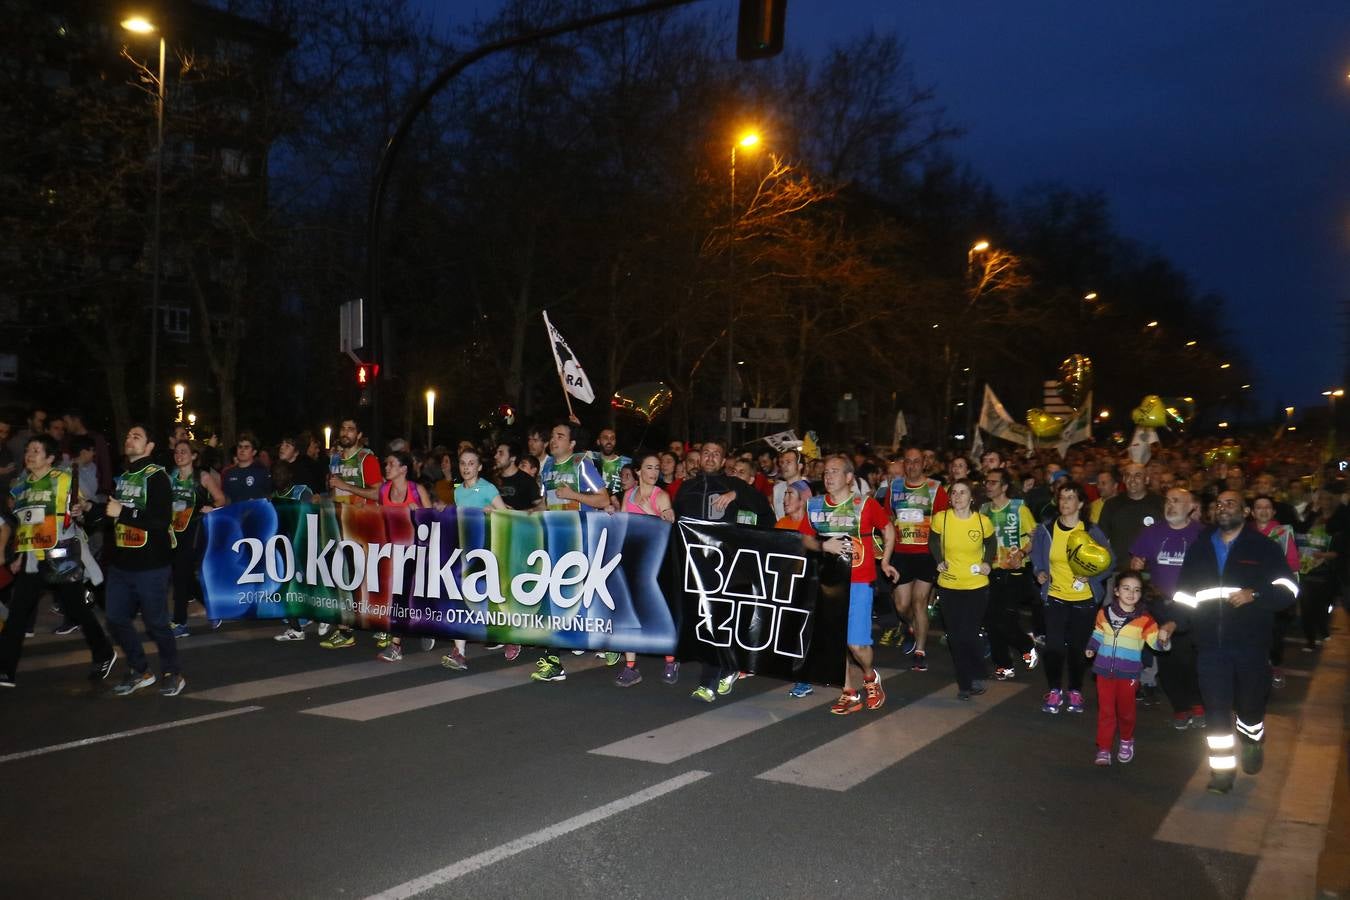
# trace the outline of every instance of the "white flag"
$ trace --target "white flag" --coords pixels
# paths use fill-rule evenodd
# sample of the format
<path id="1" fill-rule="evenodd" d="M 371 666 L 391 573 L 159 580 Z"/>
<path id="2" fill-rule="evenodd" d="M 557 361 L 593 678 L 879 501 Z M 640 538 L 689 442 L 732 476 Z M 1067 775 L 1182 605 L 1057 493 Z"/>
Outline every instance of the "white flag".
<path id="1" fill-rule="evenodd" d="M 1151 458 L 1151 445 L 1158 442 L 1158 437 L 1155 429 L 1143 427 L 1136 427 L 1128 451 L 1130 457 L 1133 462 L 1140 464 L 1147 464 Z"/>
<path id="2" fill-rule="evenodd" d="M 781 452 L 785 450 L 799 448 L 802 442 L 795 434 L 794 430 L 787 430 L 780 432 L 764 436 L 763 439 L 767 444 L 777 452 Z"/>
<path id="3" fill-rule="evenodd" d="M 907 423 L 903 410 L 897 412 L 893 432 L 893 443 L 892 448 L 893 452 L 897 452 L 901 443 L 908 433 Z"/>
<path id="4" fill-rule="evenodd" d="M 1092 438 L 1092 396 L 1090 392 L 1085 399 L 1083 404 L 1066 424 L 1057 443 L 1057 450 L 1062 459 L 1065 455 L 1067 449 L 1074 444 Z"/>
<path id="5" fill-rule="evenodd" d="M 591 382 L 567 343 L 550 321 L 546 310 L 543 315 L 555 363 L 566 392 L 586 403 L 593 403 L 595 396 Z"/>

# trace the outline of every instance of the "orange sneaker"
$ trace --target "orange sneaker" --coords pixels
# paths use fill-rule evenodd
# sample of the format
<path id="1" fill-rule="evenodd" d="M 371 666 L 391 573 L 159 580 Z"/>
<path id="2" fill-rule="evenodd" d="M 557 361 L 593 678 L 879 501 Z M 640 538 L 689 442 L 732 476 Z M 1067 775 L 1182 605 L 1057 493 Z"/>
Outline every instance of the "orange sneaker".
<path id="1" fill-rule="evenodd" d="M 844 691 L 839 698 L 830 708 L 831 713 L 838 715 L 846 715 L 861 711 L 863 707 L 863 703 L 859 694 L 854 692 Z"/>
<path id="2" fill-rule="evenodd" d="M 886 695 L 879 679 L 879 675 L 874 668 L 870 680 L 865 680 L 864 686 L 865 694 L 865 706 L 867 710 L 876 710 L 884 705 Z"/>

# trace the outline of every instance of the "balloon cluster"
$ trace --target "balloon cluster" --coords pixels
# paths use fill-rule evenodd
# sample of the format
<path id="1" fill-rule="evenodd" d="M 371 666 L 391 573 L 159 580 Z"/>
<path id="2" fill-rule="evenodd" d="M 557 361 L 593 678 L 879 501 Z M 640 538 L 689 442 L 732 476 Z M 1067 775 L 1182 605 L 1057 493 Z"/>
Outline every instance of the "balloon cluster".
<path id="1" fill-rule="evenodd" d="M 1056 388 L 1062 400 L 1076 411 L 1087 397 L 1094 384 L 1094 369 L 1092 360 L 1087 356 L 1080 354 L 1073 354 L 1062 361 L 1058 370 L 1059 380 Z M 1059 437 L 1068 423 L 1065 417 L 1049 413 L 1042 408 L 1037 407 L 1026 410 L 1026 423 L 1032 434 L 1040 441 L 1050 441 Z"/>

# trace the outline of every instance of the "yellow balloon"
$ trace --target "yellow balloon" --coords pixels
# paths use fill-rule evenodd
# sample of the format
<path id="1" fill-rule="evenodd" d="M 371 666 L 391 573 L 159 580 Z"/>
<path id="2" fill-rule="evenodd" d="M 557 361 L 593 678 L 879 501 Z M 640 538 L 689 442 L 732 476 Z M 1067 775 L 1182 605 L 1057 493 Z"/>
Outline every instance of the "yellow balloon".
<path id="1" fill-rule="evenodd" d="M 1069 534 L 1067 541 L 1067 556 L 1069 567 L 1077 576 L 1090 578 L 1102 574 L 1110 564 L 1110 551 L 1096 542 L 1089 533 L 1083 530 L 1077 530 Z"/>
<path id="2" fill-rule="evenodd" d="M 1035 437 L 1040 440 L 1052 440 L 1060 435 L 1066 424 L 1062 417 L 1049 414 L 1040 408 L 1032 408 L 1027 411 L 1026 418 L 1027 425 Z"/>
<path id="3" fill-rule="evenodd" d="M 1161 398 L 1157 395 L 1148 395 L 1143 398 L 1140 405 L 1132 411 L 1132 420 L 1138 427 L 1161 428 L 1167 424 L 1167 411 Z"/>
<path id="4" fill-rule="evenodd" d="M 1093 364 L 1091 358 L 1081 354 L 1073 354 L 1060 363 L 1058 391 L 1061 397 L 1068 405 L 1076 409 L 1081 406 L 1087 394 L 1092 389 L 1094 377 Z"/>

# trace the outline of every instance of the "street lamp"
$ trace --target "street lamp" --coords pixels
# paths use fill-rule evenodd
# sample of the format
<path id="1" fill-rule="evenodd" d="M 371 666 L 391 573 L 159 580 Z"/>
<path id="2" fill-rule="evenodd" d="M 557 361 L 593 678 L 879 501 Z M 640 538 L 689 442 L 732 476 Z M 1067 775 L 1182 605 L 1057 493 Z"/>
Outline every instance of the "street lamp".
<path id="1" fill-rule="evenodd" d="M 735 305 L 736 291 L 734 280 L 735 266 L 734 241 L 737 228 L 736 199 L 736 173 L 737 153 L 739 149 L 749 150 L 759 145 L 760 137 L 754 130 L 743 133 L 732 145 L 730 157 L 730 205 L 728 251 L 729 280 L 728 285 L 728 320 L 726 350 L 726 382 L 724 392 L 725 438 L 729 454 L 733 434 L 732 409 L 736 399 L 734 386 L 736 382 L 734 339 Z"/>
<path id="2" fill-rule="evenodd" d="M 1329 422 L 1328 451 L 1334 457 L 1336 450 L 1336 426 L 1335 401 L 1339 398 L 1344 396 L 1346 390 L 1339 388 L 1323 391 L 1322 395 L 1328 397 L 1329 411 Z"/>
<path id="3" fill-rule="evenodd" d="M 175 423 L 181 424 L 183 421 L 185 393 L 185 385 L 176 382 L 173 386 L 173 394 L 175 401 Z"/>
<path id="4" fill-rule="evenodd" d="M 160 303 L 162 178 L 163 170 L 163 130 L 165 103 L 165 66 L 166 44 L 162 31 L 159 38 L 159 62 L 157 82 L 156 121 L 157 128 L 152 250 L 152 283 L 149 376 L 149 418 L 154 421 L 157 402 L 157 362 Z M 135 34 L 146 35 L 159 31 L 155 25 L 143 17 L 133 16 L 122 21 L 121 25 L 126 30 Z"/>
<path id="5" fill-rule="evenodd" d="M 427 447 L 429 453 L 433 445 L 434 413 L 436 398 L 436 392 L 433 388 L 425 391 L 426 411 Z"/>

